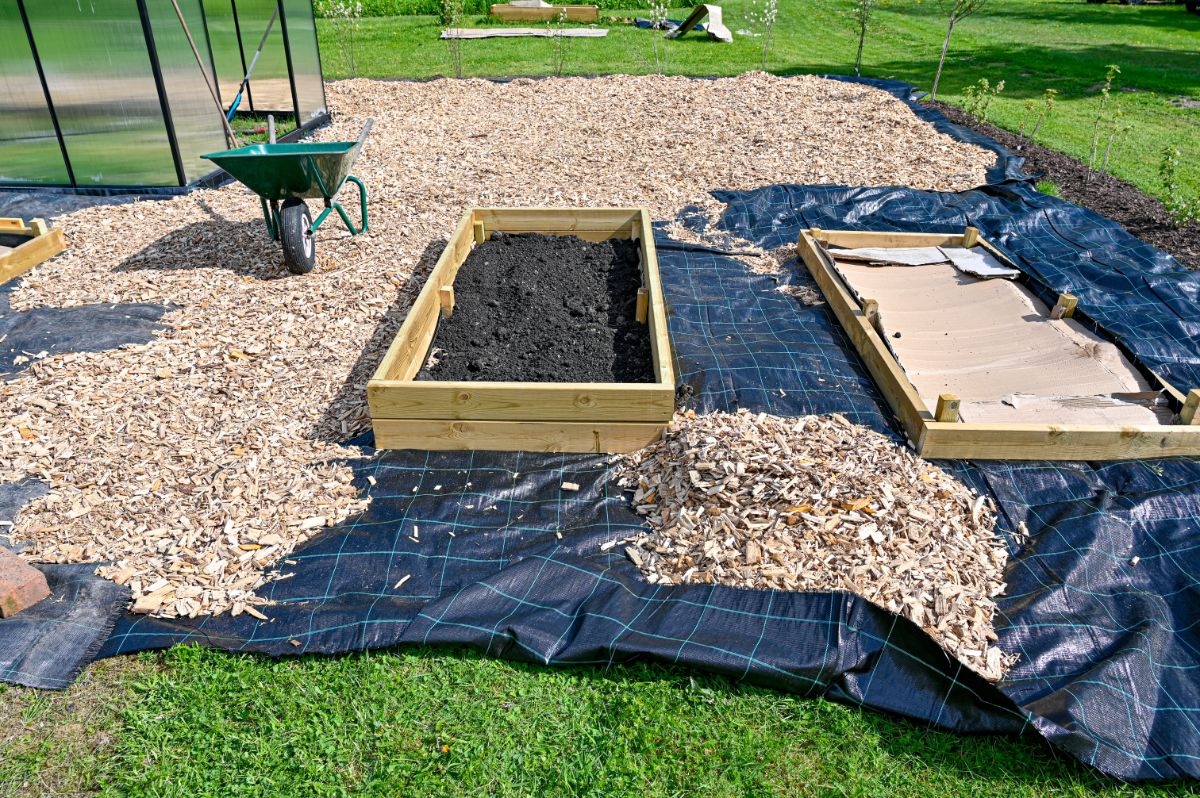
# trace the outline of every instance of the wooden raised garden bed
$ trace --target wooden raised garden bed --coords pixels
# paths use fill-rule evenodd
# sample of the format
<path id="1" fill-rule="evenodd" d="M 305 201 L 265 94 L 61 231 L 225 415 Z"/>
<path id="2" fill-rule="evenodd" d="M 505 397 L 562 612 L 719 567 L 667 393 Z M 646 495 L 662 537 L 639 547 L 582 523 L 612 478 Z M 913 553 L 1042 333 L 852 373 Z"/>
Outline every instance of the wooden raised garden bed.
<path id="1" fill-rule="evenodd" d="M 1053 309 L 1040 302 L 1019 273 L 995 282 L 962 272 L 922 272 L 929 265 L 903 266 L 893 261 L 866 262 L 860 248 L 896 249 L 937 248 L 991 254 L 994 266 L 1015 267 L 973 227 L 961 233 L 879 233 L 812 229 L 801 233 L 798 247 L 805 263 L 917 451 L 926 458 L 1018 460 L 1107 460 L 1200 455 L 1200 391 L 1189 385 L 1186 395 L 1154 374 L 1137 367 L 1095 325 L 1080 323 L 1084 309 L 1071 294 L 1060 295 Z M 1140 385 L 1103 394 L 1075 375 L 1082 369 Z M 1068 354 L 1047 366 L 1041 366 L 1036 341 L 1060 342 Z M 994 313 L 994 307 L 1009 307 L 1014 301 L 1029 309 L 1025 314 Z M 1073 423 L 1094 413 L 1120 423 Z M 929 293 L 923 282 L 940 273 L 940 293 Z M 941 393 L 942 386 L 958 384 L 967 391 Z M 907 269 L 886 277 L 877 267 Z M 1008 416 L 1024 423 L 993 423 Z M 1019 389 L 1025 384 L 1039 386 L 1026 394 Z M 891 286 L 890 299 L 883 296 L 882 286 Z M 1144 417 L 1151 423 L 1125 423 Z"/>
<path id="2" fill-rule="evenodd" d="M 33 219 L 27 224 L 19 218 L 0 218 L 0 285 L 20 275 L 65 250 L 66 246 L 62 230 L 57 228 L 50 229 L 42 219 Z"/>
<path id="3" fill-rule="evenodd" d="M 675 383 L 665 310 L 649 214 L 640 208 L 476 208 L 463 217 L 368 386 L 368 398 L 377 447 L 440 450 L 507 450 L 616 453 L 637 450 L 659 438 L 674 412 Z M 494 233 L 539 233 L 552 236 L 575 236 L 589 242 L 620 238 L 637 240 L 642 286 L 637 292 L 637 319 L 648 325 L 653 381 L 636 383 L 439 381 L 415 379 L 427 362 L 440 319 L 454 313 L 454 281 L 469 253 Z"/>

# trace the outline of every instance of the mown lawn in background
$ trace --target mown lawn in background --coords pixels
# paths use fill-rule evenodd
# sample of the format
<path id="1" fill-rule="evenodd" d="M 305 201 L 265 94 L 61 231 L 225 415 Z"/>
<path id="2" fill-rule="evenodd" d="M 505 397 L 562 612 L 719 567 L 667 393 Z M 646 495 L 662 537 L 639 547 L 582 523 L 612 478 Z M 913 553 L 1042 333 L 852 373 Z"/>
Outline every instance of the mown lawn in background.
<path id="1" fill-rule="evenodd" d="M 1179 100 L 1200 101 L 1200 16 L 1187 13 L 1182 5 L 1094 5 L 1078 0 L 995 0 L 956 29 L 939 98 L 962 105 L 964 89 L 983 78 L 1007 83 L 1004 92 L 991 104 L 990 122 L 1018 131 L 1026 99 L 1040 99 L 1047 87 L 1059 91 L 1057 110 L 1039 134 L 1039 142 L 1081 159 L 1088 159 L 1101 82 L 1108 63 L 1122 68 L 1114 97 L 1134 128 L 1118 145 L 1111 171 L 1152 195 L 1163 195 L 1158 173 L 1163 147 L 1172 142 L 1182 150 L 1181 181 L 1186 192 L 1200 195 L 1200 108 L 1179 108 Z M 849 14 L 849 0 L 779 0 L 779 18 L 767 66 L 774 73 L 852 74 L 857 40 Z M 944 31 L 941 2 L 883 2 L 865 49 L 863 75 L 905 80 L 927 90 L 931 84 Z M 449 45 L 438 38 L 441 27 L 435 16 L 365 18 L 356 58 L 361 77 L 426 77 L 453 74 Z M 761 38 L 735 34 L 750 27 L 751 0 L 730 0 L 721 4 L 736 41 L 722 45 L 696 33 L 667 43 L 669 75 L 730 75 L 761 67 Z M 616 22 L 648 11 L 604 11 L 608 38 L 566 40 L 565 74 L 657 72 L 649 32 Z M 543 39 L 494 39 L 461 42 L 463 73 L 467 76 L 545 75 L 556 71 L 555 42 Z M 347 77 L 348 71 L 329 20 L 318 21 L 327 78 Z M 483 17 L 469 17 L 466 26 L 488 25 Z M 685 96 L 664 98 L 664 102 L 688 102 Z"/>
<path id="2" fill-rule="evenodd" d="M 1054 753 L 1031 734 L 1023 738 L 956 736 L 826 701 L 811 700 L 657 665 L 554 668 L 514 664 L 458 650 L 410 650 L 277 660 L 181 646 L 165 653 L 123 659 L 131 673 L 109 672 L 90 682 L 107 684 L 104 713 L 91 710 L 88 723 L 72 722 L 72 707 L 83 698 L 70 692 L 41 694 L 10 688 L 0 696 L 11 729 L 15 717 L 31 726 L 0 754 L 0 796 L 97 792 L 113 796 L 410 796 L 860 796 L 942 798 L 1009 796 L 1154 796 L 1187 794 L 1189 786 L 1126 786 L 1105 779 Z"/>

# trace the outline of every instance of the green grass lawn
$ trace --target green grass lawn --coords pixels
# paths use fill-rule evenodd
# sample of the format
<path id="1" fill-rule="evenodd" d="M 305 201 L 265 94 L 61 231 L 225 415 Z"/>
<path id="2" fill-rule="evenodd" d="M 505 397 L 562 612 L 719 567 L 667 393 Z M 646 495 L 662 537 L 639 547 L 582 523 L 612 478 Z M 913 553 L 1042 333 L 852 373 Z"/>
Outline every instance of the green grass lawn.
<path id="1" fill-rule="evenodd" d="M 653 665 L 600 668 L 547 668 L 509 663 L 462 651 L 412 650 L 278 661 L 182 646 L 168 652 L 99 663 L 68 693 L 41 693 L 10 688 L 0 694 L 0 796 L 97 792 L 114 796 L 440 796 L 473 795 L 528 796 L 907 796 L 1142 796 L 1186 794 L 1187 787 L 1132 787 L 1111 782 L 1054 753 L 1036 738 L 964 737 L 937 732 L 865 711 Z"/>
<path id="2" fill-rule="evenodd" d="M 1200 108 L 1181 108 L 1174 102 L 1200 100 L 1200 16 L 1188 14 L 1182 5 L 1092 5 L 1079 0 L 996 0 L 957 28 L 940 93 L 941 99 L 961 105 L 964 89 L 982 78 L 1007 85 L 990 110 L 990 121 L 1014 131 L 1020 127 L 1024 103 L 1052 87 L 1060 93 L 1056 112 L 1039 134 L 1039 142 L 1079 158 L 1088 158 L 1100 84 L 1108 63 L 1122 68 L 1115 97 L 1134 127 L 1119 145 L 1111 171 L 1153 195 L 1162 193 L 1158 172 L 1163 147 L 1174 142 L 1183 152 L 1182 182 L 1188 193 L 1200 194 Z M 778 73 L 851 74 L 857 42 L 846 0 L 779 0 L 780 14 L 767 68 Z M 865 50 L 863 75 L 899 79 L 930 88 L 945 27 L 939 3 L 890 1 L 881 7 Z M 449 46 L 437 38 L 441 27 L 435 17 L 377 17 L 364 20 L 356 59 L 361 77 L 427 77 L 452 74 Z M 565 74 L 656 72 L 649 31 L 613 23 L 608 38 L 569 40 Z M 468 76 L 542 75 L 555 71 L 555 42 L 542 39 L 493 39 L 462 42 L 463 73 Z M 700 34 L 669 42 L 667 73 L 691 75 L 734 74 L 761 67 L 761 39 L 736 35 L 733 44 L 712 43 Z M 328 77 L 346 77 L 346 67 L 328 22 L 320 20 L 322 51 Z M 749 27 L 750 0 L 722 2 L 728 27 L 735 32 Z M 603 12 L 616 17 L 646 16 L 644 11 Z M 471 17 L 466 25 L 486 24 L 481 17 Z"/>

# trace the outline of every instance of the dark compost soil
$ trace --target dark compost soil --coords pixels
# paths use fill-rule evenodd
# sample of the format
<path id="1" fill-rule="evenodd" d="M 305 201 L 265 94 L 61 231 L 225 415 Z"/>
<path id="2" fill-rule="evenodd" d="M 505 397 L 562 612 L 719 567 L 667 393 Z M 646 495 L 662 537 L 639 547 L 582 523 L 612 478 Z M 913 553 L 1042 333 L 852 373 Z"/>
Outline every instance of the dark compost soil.
<path id="1" fill-rule="evenodd" d="M 431 346 L 431 358 L 417 378 L 436 380 L 559 382 L 654 382 L 648 326 L 635 320 L 636 295 L 641 283 L 638 242 L 618 239 L 592 243 L 573 236 L 493 233 L 490 239 L 474 248 L 461 267 L 454 282 L 455 307 L 451 317 L 441 320 Z"/>
<path id="2" fill-rule="evenodd" d="M 1122 180 L 1104 174 L 1094 178 L 1090 187 L 1086 185 L 1087 168 L 1085 164 L 1069 156 L 1036 144 L 1026 145 L 1022 137 L 978 120 L 959 109 L 939 102 L 929 102 L 929 106 L 938 110 L 954 123 L 970 128 L 997 141 L 1014 153 L 1026 158 L 1025 171 L 1031 175 L 1043 175 L 1058 186 L 1063 198 L 1116 221 L 1138 238 L 1170 254 L 1190 269 L 1200 269 L 1200 222 L 1180 227 L 1174 226 L 1161 202 Z"/>

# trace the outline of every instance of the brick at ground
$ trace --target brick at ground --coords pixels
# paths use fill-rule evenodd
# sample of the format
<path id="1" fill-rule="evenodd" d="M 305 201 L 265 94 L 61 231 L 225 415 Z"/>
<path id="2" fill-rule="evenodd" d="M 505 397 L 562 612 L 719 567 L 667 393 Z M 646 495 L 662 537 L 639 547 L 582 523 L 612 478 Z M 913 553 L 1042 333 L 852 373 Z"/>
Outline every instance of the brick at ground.
<path id="1" fill-rule="evenodd" d="M 0 618 L 9 618 L 50 596 L 51 592 L 43 574 L 10 550 L 0 547 Z"/>

